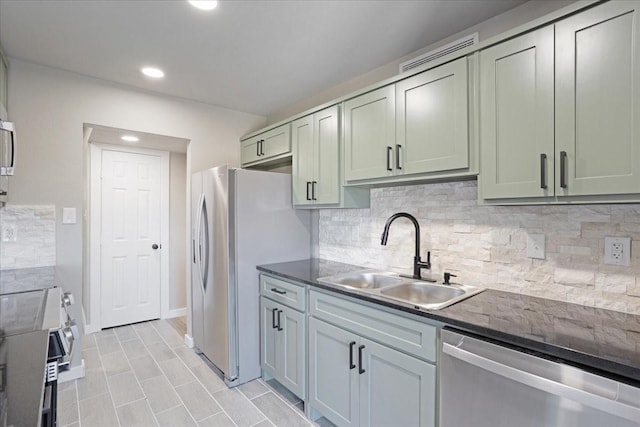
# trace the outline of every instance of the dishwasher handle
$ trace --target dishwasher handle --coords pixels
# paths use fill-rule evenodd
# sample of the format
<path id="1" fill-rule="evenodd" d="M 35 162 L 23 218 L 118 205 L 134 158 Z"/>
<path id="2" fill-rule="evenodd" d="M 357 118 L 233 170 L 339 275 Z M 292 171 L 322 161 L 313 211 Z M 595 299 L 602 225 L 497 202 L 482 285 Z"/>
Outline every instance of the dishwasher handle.
<path id="1" fill-rule="evenodd" d="M 511 380 L 548 393 L 575 401 L 590 407 L 636 422 L 640 421 L 640 408 L 636 407 L 564 384 L 506 365 L 447 343 L 442 343 L 442 352 L 452 357 Z"/>

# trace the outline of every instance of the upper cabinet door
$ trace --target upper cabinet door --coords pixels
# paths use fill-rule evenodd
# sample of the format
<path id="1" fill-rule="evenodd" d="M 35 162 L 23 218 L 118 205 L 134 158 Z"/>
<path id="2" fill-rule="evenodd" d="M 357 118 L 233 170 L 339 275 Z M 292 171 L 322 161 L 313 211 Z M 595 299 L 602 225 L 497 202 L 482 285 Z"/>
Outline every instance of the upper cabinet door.
<path id="1" fill-rule="evenodd" d="M 468 85 L 467 60 L 465 57 L 402 81 L 396 84 L 396 100 L 397 134 L 395 150 L 396 160 L 394 167 L 404 174 L 423 173 L 467 168 L 469 164 Z"/>
<path id="2" fill-rule="evenodd" d="M 486 199 L 521 197 L 541 197 L 554 196 L 554 27 L 547 27 L 524 35 L 482 51 L 480 57 L 480 114 L 481 172 L 480 177 L 482 197 Z"/>
<path id="3" fill-rule="evenodd" d="M 556 181 L 557 195 L 590 195 L 636 193 L 640 192 L 640 31 L 638 24 L 640 1 L 612 1 L 585 11 L 556 24 L 556 154 L 558 158 L 555 174 L 561 178 Z"/>
<path id="4" fill-rule="evenodd" d="M 339 107 L 336 105 L 321 111 L 313 115 L 314 133 L 313 139 L 316 145 L 315 179 L 312 187 L 317 204 L 336 204 L 340 202 L 339 161 Z"/>
<path id="5" fill-rule="evenodd" d="M 349 100 L 344 103 L 345 180 L 349 181 L 383 177 L 394 175 L 395 121 L 395 91 L 394 86 L 390 85 Z"/>
<path id="6" fill-rule="evenodd" d="M 314 161 L 315 151 L 313 137 L 313 116 L 310 115 L 297 120 L 292 123 L 292 151 L 293 155 L 292 162 L 292 193 L 294 205 L 311 204 L 311 187 L 314 180 Z"/>

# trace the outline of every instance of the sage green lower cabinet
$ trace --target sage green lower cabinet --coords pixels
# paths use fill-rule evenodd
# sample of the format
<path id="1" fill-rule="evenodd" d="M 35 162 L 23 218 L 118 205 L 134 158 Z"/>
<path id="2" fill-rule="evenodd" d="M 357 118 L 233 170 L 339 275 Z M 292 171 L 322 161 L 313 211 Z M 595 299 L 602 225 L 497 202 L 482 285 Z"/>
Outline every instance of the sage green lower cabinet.
<path id="1" fill-rule="evenodd" d="M 305 318 L 304 314 L 267 298 L 261 296 L 261 364 L 264 373 L 275 379 L 301 399 L 305 399 L 305 378 L 306 374 L 305 363 Z"/>
<path id="2" fill-rule="evenodd" d="M 309 322 L 309 405 L 338 426 L 435 426 L 435 416 L 436 368 L 431 364 L 312 317 Z"/>
<path id="3" fill-rule="evenodd" d="M 357 368 L 357 346 L 358 336 L 354 334 L 314 318 L 309 318 L 309 393 L 308 404 L 338 426 L 359 426 L 359 376 Z"/>
<path id="4" fill-rule="evenodd" d="M 309 292 L 308 349 L 308 403 L 311 416 L 320 414 L 339 426 L 435 426 L 436 418 L 436 326 L 412 319 L 350 299 L 312 290 Z"/>
<path id="5" fill-rule="evenodd" d="M 359 376 L 360 382 L 360 426 L 435 426 L 436 367 L 428 363 L 367 339 L 361 338 L 358 348 L 362 347 L 364 372 Z"/>

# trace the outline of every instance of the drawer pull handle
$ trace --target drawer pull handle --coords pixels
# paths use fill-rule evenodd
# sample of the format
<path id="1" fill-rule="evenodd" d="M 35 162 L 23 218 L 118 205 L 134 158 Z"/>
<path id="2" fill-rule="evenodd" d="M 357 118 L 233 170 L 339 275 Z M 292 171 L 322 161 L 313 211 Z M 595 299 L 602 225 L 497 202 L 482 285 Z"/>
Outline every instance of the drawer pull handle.
<path id="1" fill-rule="evenodd" d="M 281 326 L 281 320 L 280 315 L 283 311 L 282 310 L 278 310 L 277 315 L 277 329 L 278 331 L 282 331 L 283 329 Z"/>
<path id="2" fill-rule="evenodd" d="M 271 291 L 281 295 L 285 295 L 286 293 L 286 291 L 280 290 L 276 288 L 271 288 Z"/>
<path id="3" fill-rule="evenodd" d="M 365 369 L 363 369 L 363 350 L 365 347 L 364 345 L 360 345 L 358 349 L 359 353 L 358 355 L 359 363 L 359 374 L 361 374 L 365 373 Z"/>
<path id="4" fill-rule="evenodd" d="M 353 341 L 349 343 L 349 369 L 351 370 L 355 368 L 356 368 L 356 366 L 353 362 L 353 349 L 356 343 L 356 341 Z"/>
<path id="5" fill-rule="evenodd" d="M 272 311 L 272 328 L 274 329 L 278 328 L 278 325 L 276 323 L 276 313 L 278 310 L 277 308 L 273 308 Z"/>

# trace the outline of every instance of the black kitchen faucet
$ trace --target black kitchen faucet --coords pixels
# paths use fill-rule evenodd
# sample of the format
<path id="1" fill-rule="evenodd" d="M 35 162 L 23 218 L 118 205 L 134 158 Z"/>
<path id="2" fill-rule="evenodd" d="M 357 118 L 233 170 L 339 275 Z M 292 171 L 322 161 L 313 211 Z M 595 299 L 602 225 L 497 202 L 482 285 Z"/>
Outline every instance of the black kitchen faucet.
<path id="1" fill-rule="evenodd" d="M 420 227 L 418 222 L 414 216 L 408 213 L 400 212 L 393 215 L 386 222 L 381 238 L 381 245 L 385 245 L 387 244 L 389 229 L 392 222 L 399 217 L 404 217 L 409 219 L 413 224 L 415 228 L 415 253 L 413 267 L 413 279 L 421 279 L 420 269 L 431 269 L 430 256 L 430 250 L 427 254 L 427 258 L 426 262 L 422 262 L 420 255 Z"/>

